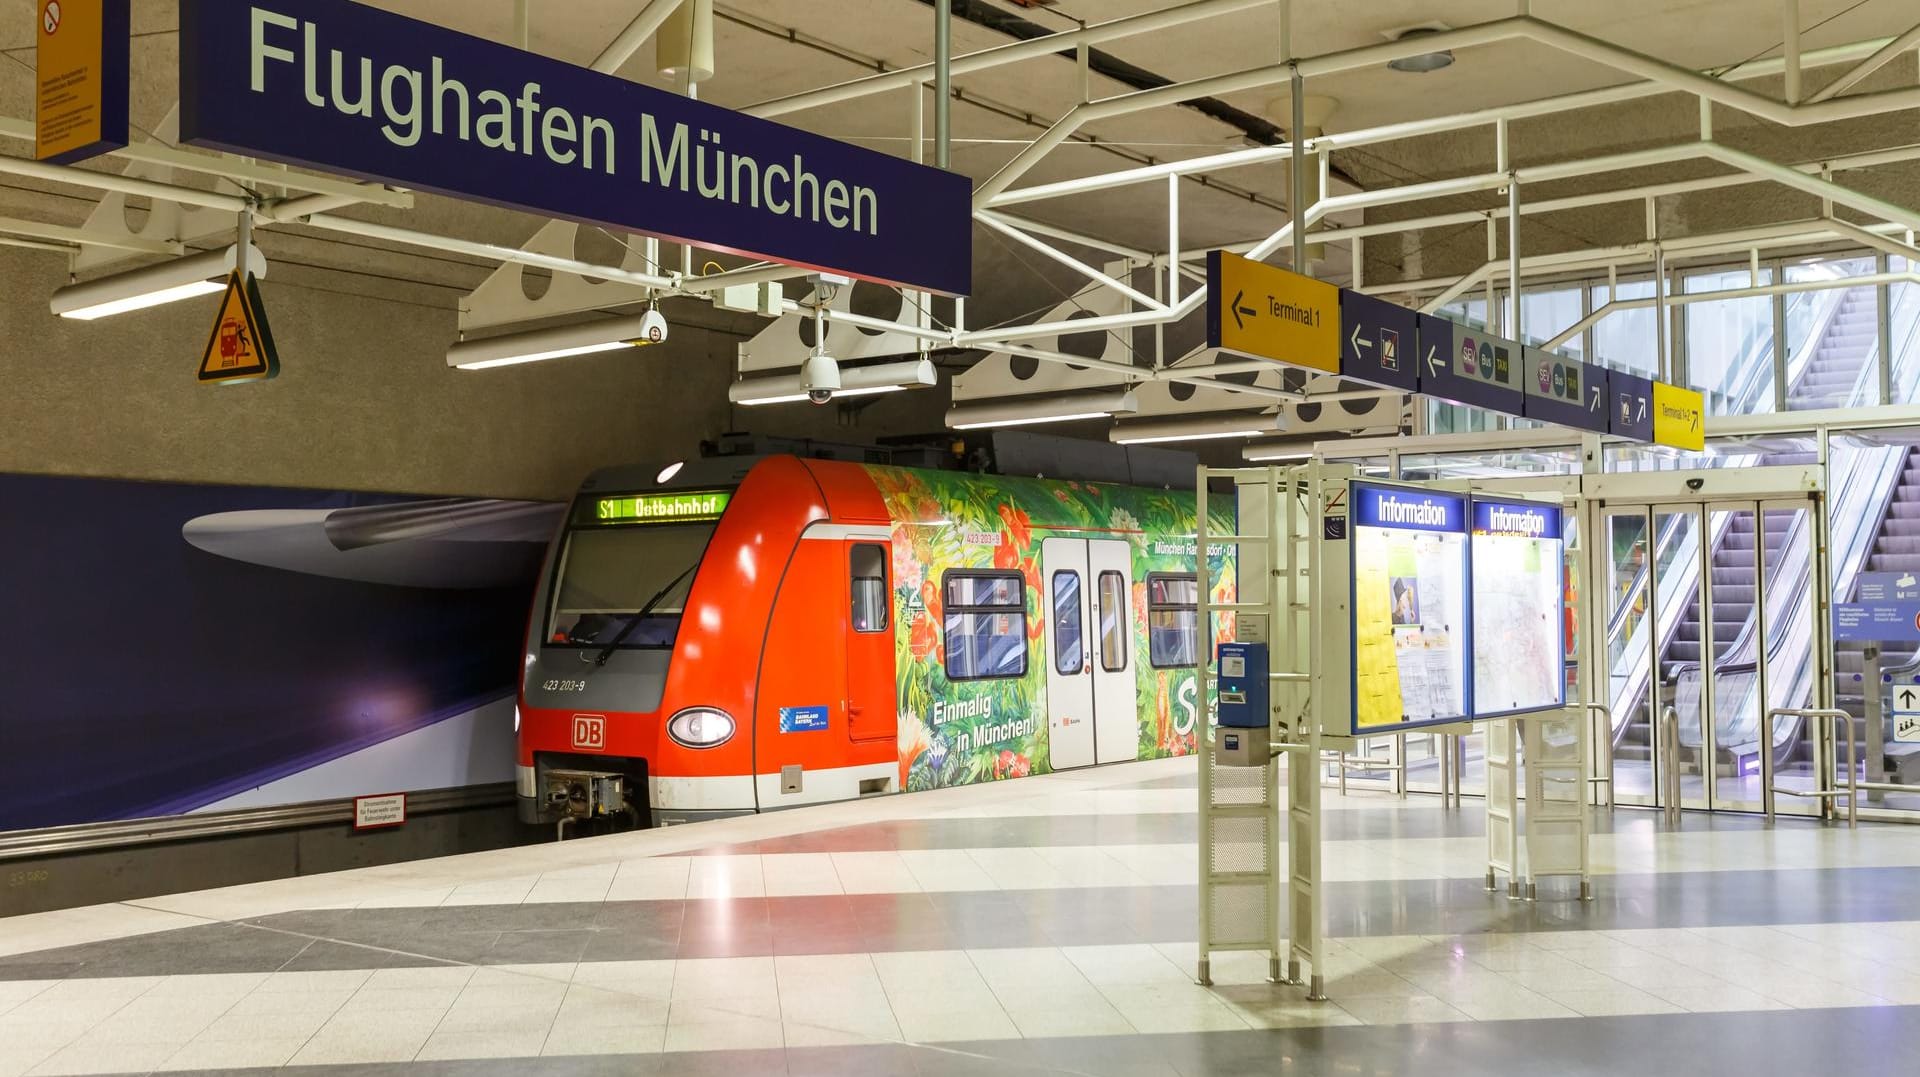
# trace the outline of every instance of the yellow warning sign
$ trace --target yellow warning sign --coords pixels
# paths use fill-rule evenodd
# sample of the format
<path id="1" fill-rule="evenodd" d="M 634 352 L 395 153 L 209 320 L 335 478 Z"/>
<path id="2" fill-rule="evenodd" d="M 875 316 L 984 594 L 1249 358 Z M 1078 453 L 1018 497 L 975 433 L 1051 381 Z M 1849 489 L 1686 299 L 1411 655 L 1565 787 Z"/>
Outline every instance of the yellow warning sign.
<path id="1" fill-rule="evenodd" d="M 128 144 L 130 8 L 128 0 L 34 0 L 38 11 L 35 64 L 37 87 L 35 120 L 36 157 L 41 160 L 69 164 Z"/>
<path id="2" fill-rule="evenodd" d="M 1702 393 L 1661 382 L 1655 382 L 1653 388 L 1653 439 L 1656 443 L 1676 448 L 1698 451 L 1704 449 L 1704 399 Z"/>
<path id="3" fill-rule="evenodd" d="M 231 275 L 199 369 L 198 380 L 204 384 L 273 378 L 279 371 L 279 365 L 256 279 L 236 269 Z"/>
<path id="4" fill-rule="evenodd" d="M 1334 285 L 1221 250 L 1208 255 L 1209 274 L 1208 345 L 1251 356 L 1338 374 L 1341 354 L 1339 289 Z"/>

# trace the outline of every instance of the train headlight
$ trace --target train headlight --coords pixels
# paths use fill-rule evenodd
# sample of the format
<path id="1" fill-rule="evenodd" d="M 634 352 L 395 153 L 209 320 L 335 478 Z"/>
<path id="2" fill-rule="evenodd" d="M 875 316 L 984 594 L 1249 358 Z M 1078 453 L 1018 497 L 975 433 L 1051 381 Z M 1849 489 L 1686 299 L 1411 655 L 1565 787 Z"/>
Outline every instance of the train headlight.
<path id="1" fill-rule="evenodd" d="M 711 748 L 723 744 L 733 736 L 736 728 L 735 720 L 725 712 L 712 708 L 696 707 L 682 710 L 671 717 L 666 726 L 667 733 L 674 742 L 684 747 L 695 749 Z"/>

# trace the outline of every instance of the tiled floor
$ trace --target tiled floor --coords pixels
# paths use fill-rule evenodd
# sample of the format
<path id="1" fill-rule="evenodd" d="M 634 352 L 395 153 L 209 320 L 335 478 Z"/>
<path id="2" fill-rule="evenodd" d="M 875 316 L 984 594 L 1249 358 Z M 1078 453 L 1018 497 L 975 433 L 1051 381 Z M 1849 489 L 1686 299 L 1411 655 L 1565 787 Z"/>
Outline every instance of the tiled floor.
<path id="1" fill-rule="evenodd" d="M 355 1073 L 1219 1074 L 1274 1070 L 1305 1073 L 1594 1072 L 1905 1072 L 1920 1041 L 1920 830 L 1696 817 L 1665 833 L 1654 815 L 1623 810 L 1597 821 L 1598 900 L 1583 904 L 1549 881 L 1534 904 L 1485 893 L 1482 809 L 1444 810 L 1435 798 L 1327 797 L 1328 1003 L 1265 982 L 1262 955 L 1215 955 L 1213 989 L 1194 986 L 1195 794 L 1191 759 L 1137 765 L 0 920 L 0 1075 L 302 1068 Z"/>

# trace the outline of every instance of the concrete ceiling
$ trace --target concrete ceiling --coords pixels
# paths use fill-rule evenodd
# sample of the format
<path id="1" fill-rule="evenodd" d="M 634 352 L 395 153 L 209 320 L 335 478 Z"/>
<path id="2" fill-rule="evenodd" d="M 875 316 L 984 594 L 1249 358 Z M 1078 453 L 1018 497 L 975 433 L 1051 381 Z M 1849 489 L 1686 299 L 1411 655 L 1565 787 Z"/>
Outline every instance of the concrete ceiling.
<path id="1" fill-rule="evenodd" d="M 921 0 L 728 0 L 717 5 L 717 75 L 699 88 L 704 100 L 740 107 L 932 58 L 932 8 Z M 1451 68 L 1419 76 L 1373 67 L 1313 81 L 1307 91 L 1340 101 L 1325 127 L 1331 133 L 1628 82 L 1628 76 L 1534 43 L 1508 43 L 1459 50 Z M 1532 14 L 1677 64 L 1707 69 L 1777 52 L 1784 33 L 1778 0 L 1536 0 Z M 953 166 L 978 180 L 987 177 L 1080 98 L 1079 73 L 1070 58 L 1047 57 L 956 79 Z M 1020 182 L 1033 184 L 1110 170 L 1140 161 L 1191 157 L 1245 145 L 1243 131 L 1193 110 L 1177 106 L 1087 126 L 1101 145 L 1070 143 L 1053 152 Z M 1162 77 L 1183 80 L 1272 64 L 1280 57 L 1278 6 L 1271 5 L 1098 46 L 1105 53 Z M 1673 96 L 1515 125 L 1515 163 L 1578 158 L 1685 138 L 1698 116 L 1691 98 Z M 1392 0 L 1339 4 L 1295 2 L 1294 52 L 1309 55 L 1379 43 L 1394 29 L 1434 23 L 1459 27 L 1515 14 L 1514 0 Z M 1183 250 L 1261 236 L 1283 222 L 1284 169 L 1268 164 L 1217 175 L 1220 186 L 1183 188 Z M 1365 188 L 1484 171 L 1492 164 L 1491 132 L 1472 131 L 1368 146 L 1334 155 L 1335 167 Z M 1021 207 L 1027 216 L 1149 250 L 1165 247 L 1165 187 L 1147 185 Z M 488 270 L 471 259 L 397 251 L 294 229 L 283 230 L 313 264 L 349 273 L 360 267 L 442 289 L 450 303 Z M 1721 111 L 1727 139 L 1784 162 L 1859 147 L 1920 141 L 1920 122 L 1910 113 L 1790 132 Z M 591 62 L 634 16 L 641 0 L 531 0 L 530 49 L 578 64 Z M 135 123 L 152 129 L 172 107 L 177 66 L 174 0 L 135 3 Z M 914 100 L 901 89 L 855 102 L 788 114 L 781 122 L 906 155 Z M 1800 0 L 1807 49 L 1899 33 L 1920 17 L 1912 0 Z M 541 223 L 529 216 L 422 195 L 413 211 L 349 211 L 417 229 L 505 244 L 522 243 Z M 1057 272 L 1033 273 L 998 240 L 977 232 L 984 322 L 1045 305 L 1067 286 Z M 1453 232 L 1369 245 L 1370 281 L 1476 266 L 1485 256 L 1483 236 Z M 376 0 L 373 5 L 496 40 L 513 40 L 515 0 Z M 31 115 L 31 28 L 39 0 L 0 0 L 9 63 L 0 64 L 0 115 Z M 1804 213 L 1812 199 L 1744 189 L 1663 204 L 1671 219 L 1695 223 Z M 1549 217 L 1533 233 L 1545 250 L 1639 239 L 1640 210 L 1611 208 Z M 69 188 L 8 177 L 0 189 L 0 213 L 73 224 L 84 218 L 90 197 Z M 1040 9 L 988 0 L 1002 10 L 1057 29 L 1177 6 L 1167 0 L 1068 0 Z M 1284 84 L 1225 97 L 1225 103 L 1284 125 Z M 1916 205 L 1912 168 L 1902 165 L 1861 177 L 1862 186 Z M 1008 36 L 964 21 L 953 29 L 958 54 L 1008 43 Z M 648 44 L 619 70 L 624 77 L 665 87 Z M 1418 213 L 1495 205 L 1489 194 L 1423 204 Z M 1879 85 L 1914 83 L 1912 54 L 1877 76 Z M 1618 176 L 1561 182 L 1541 195 L 1626 183 Z M 1134 88 L 1096 74 L 1089 89 L 1096 99 Z M 1690 174 L 1679 165 L 1632 181 Z M 1345 275 L 1344 252 L 1336 250 L 1331 275 Z M 1809 74 L 1810 89 L 1832 76 Z"/>

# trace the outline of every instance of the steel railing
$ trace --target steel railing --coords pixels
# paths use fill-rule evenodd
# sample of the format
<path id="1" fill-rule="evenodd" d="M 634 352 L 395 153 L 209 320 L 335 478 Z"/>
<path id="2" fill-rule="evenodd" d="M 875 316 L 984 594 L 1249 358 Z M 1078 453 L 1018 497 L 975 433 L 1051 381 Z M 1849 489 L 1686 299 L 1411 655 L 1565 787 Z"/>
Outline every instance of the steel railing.
<path id="1" fill-rule="evenodd" d="M 1796 790 L 1776 785 L 1771 753 L 1761 752 L 1763 804 L 1766 818 L 1771 823 L 1776 819 L 1776 794 L 1821 800 L 1830 805 L 1843 795 L 1847 800 L 1848 827 L 1857 827 L 1858 792 L 1860 785 L 1858 770 L 1858 744 L 1851 714 L 1838 708 L 1774 708 L 1767 712 L 1767 725 L 1769 736 L 1778 718 L 1789 717 L 1814 723 L 1814 733 L 1824 750 L 1816 750 L 1816 789 Z M 1845 788 L 1821 788 L 1832 782 L 1831 756 L 1837 744 L 1836 726 L 1845 726 L 1848 751 Z M 1830 814 L 1832 807 L 1822 813 Z"/>

